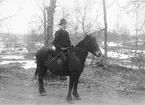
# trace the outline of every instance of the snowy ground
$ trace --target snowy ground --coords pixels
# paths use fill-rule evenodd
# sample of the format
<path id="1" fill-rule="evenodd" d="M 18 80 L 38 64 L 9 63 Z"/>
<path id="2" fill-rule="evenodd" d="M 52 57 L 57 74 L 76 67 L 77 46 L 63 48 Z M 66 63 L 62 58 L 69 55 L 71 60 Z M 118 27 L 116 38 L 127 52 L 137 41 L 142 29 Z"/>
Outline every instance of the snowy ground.
<path id="1" fill-rule="evenodd" d="M 25 59 L 23 55 L 0 55 L 0 60 L 1 58 L 0 65 L 14 63 L 21 63 L 22 64 L 22 68 L 23 67 L 26 69 L 32 68 L 36 68 L 36 65 L 35 60 L 27 59 Z"/>

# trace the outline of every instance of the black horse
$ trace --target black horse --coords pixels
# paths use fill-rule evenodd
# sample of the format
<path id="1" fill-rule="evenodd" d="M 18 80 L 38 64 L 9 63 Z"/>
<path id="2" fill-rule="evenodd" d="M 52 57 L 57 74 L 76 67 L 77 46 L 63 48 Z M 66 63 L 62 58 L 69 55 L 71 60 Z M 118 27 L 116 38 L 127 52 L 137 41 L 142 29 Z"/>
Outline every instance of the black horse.
<path id="1" fill-rule="evenodd" d="M 92 35 L 85 35 L 85 36 L 76 46 L 72 48 L 72 54 L 70 55 L 75 55 L 75 59 L 74 60 L 74 56 L 70 57 L 70 64 L 71 64 L 69 69 L 62 63 L 58 63 L 58 58 L 56 58 L 54 59 L 52 50 L 48 49 L 47 47 L 43 47 L 38 50 L 36 54 L 37 66 L 35 74 L 35 77 L 38 73 L 39 88 L 39 92 L 42 94 L 46 92 L 44 88 L 43 83 L 44 74 L 46 73 L 47 69 L 52 73 L 57 75 L 60 76 L 69 76 L 69 88 L 67 98 L 67 99 L 70 103 L 72 101 L 72 97 L 71 94 L 73 89 L 73 95 L 76 99 L 80 100 L 79 95 L 77 91 L 78 81 L 81 74 L 85 66 L 85 61 L 88 54 L 88 52 L 89 52 L 98 57 L 102 54 L 98 44 L 96 40 L 96 37 Z M 45 65 L 47 60 L 48 59 L 53 59 L 47 66 Z M 76 59 L 77 58 L 79 61 L 80 62 L 76 62 Z"/>

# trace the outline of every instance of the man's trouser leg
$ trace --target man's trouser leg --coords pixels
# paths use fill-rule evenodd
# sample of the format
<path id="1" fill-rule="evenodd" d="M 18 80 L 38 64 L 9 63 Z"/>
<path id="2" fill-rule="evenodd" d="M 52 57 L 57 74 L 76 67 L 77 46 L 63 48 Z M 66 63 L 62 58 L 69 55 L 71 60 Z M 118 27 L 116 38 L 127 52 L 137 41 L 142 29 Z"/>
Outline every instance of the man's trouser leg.
<path id="1" fill-rule="evenodd" d="M 68 56 L 67 52 L 62 52 L 65 54 L 61 57 L 63 57 L 64 63 L 66 63 L 67 68 L 68 66 Z M 67 80 L 67 77 L 65 76 L 60 76 L 60 79 L 63 80 Z"/>

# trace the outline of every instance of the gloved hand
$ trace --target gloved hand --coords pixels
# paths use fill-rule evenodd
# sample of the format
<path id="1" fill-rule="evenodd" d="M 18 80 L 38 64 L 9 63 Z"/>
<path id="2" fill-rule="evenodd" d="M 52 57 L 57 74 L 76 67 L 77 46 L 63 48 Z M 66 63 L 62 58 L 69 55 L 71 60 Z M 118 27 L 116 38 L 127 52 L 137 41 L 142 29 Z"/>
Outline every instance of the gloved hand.
<path id="1" fill-rule="evenodd" d="M 64 51 L 68 49 L 64 47 L 62 47 L 62 48 L 60 49 Z"/>

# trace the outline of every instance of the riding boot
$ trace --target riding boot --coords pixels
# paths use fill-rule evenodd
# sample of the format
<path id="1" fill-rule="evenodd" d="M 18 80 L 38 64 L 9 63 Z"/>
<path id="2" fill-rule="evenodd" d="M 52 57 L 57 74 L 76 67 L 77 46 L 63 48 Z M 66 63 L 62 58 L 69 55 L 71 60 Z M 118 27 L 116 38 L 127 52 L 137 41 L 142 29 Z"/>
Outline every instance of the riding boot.
<path id="1" fill-rule="evenodd" d="M 65 52 L 62 52 L 59 57 L 63 60 L 64 63 L 66 63 L 67 59 L 64 53 Z"/>

